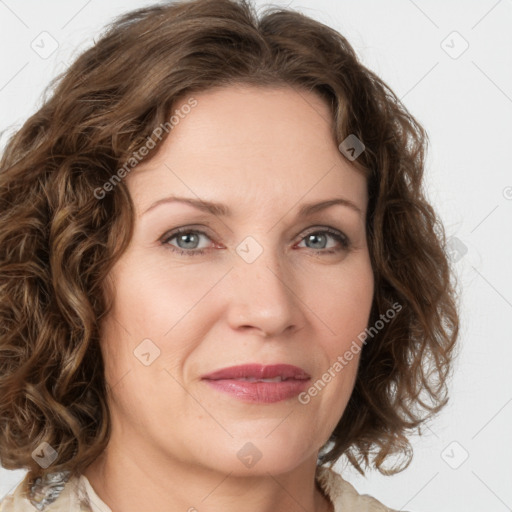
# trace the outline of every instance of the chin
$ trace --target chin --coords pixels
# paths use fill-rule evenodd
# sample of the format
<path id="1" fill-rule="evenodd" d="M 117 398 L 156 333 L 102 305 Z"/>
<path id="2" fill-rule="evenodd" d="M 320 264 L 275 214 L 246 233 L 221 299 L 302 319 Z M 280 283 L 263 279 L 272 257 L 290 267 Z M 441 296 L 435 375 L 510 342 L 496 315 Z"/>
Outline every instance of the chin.
<path id="1" fill-rule="evenodd" d="M 301 438 L 290 436 L 290 432 L 284 432 L 279 435 L 274 432 L 269 435 L 270 430 L 253 435 L 235 436 L 224 443 L 216 443 L 216 448 L 210 452 L 208 462 L 210 466 L 214 460 L 217 470 L 237 476 L 258 476 L 262 475 L 286 473 L 295 469 L 308 458 L 315 458 L 318 451 L 315 446 L 308 446 L 309 439 L 305 436 Z"/>

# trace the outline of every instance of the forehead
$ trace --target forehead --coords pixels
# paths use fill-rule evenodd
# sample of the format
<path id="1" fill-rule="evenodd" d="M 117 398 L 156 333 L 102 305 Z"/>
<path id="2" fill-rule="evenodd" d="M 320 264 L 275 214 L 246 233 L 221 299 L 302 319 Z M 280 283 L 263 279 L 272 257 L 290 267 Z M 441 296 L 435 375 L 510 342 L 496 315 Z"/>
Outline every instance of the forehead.
<path id="1" fill-rule="evenodd" d="M 128 177 L 130 191 L 139 212 L 167 193 L 186 195 L 203 199 L 240 202 L 252 207 L 266 205 L 273 208 L 304 198 L 305 202 L 341 191 L 364 210 L 366 206 L 366 178 L 341 155 L 334 140 L 332 115 L 328 106 L 317 94 L 288 87 L 264 88 L 244 85 L 219 88 L 181 98 L 173 108 L 175 123 L 168 137 L 151 160 L 139 164 Z M 191 96 L 195 102 L 194 108 L 182 108 L 190 102 Z"/>
<path id="2" fill-rule="evenodd" d="M 258 147 L 264 148 L 281 146 L 284 150 L 298 141 L 310 145 L 333 143 L 332 134 L 333 119 L 328 104 L 315 93 L 286 86 L 272 87 L 259 87 L 242 84 L 225 87 L 219 87 L 194 95 L 197 104 L 179 123 L 172 131 L 172 135 L 175 140 L 191 139 L 200 136 L 202 143 L 217 147 L 242 146 L 253 151 Z M 173 109 L 181 111 L 189 100 L 191 96 L 183 96 Z"/>

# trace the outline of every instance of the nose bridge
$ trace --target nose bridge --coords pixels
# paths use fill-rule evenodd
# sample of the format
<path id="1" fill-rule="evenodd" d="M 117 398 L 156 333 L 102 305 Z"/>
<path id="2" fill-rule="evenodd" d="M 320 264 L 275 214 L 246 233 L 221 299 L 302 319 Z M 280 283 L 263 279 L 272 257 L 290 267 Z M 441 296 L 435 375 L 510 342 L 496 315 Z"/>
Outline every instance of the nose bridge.
<path id="1" fill-rule="evenodd" d="M 265 235 L 261 235 L 257 238 L 250 236 L 246 237 L 236 248 L 234 263 L 235 268 L 231 278 L 232 294 L 230 298 L 230 321 L 233 327 L 251 327 L 263 331 L 268 335 L 276 335 L 288 328 L 299 323 L 299 307 L 291 274 L 283 263 L 280 253 L 274 249 L 270 241 L 271 237 L 267 237 L 268 244 L 261 243 Z"/>

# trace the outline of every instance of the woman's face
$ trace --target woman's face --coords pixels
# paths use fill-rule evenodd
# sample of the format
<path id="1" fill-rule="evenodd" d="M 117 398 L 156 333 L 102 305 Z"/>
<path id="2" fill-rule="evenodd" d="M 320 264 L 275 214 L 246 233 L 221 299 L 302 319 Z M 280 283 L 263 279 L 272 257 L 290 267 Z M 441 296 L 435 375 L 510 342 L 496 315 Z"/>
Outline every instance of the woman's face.
<path id="1" fill-rule="evenodd" d="M 112 419 L 112 445 L 145 459 L 173 461 L 236 474 L 285 473 L 316 457 L 342 415 L 354 385 L 359 356 L 335 366 L 368 324 L 374 285 L 365 232 L 367 197 L 366 180 L 340 153 L 331 134 L 331 113 L 318 96 L 288 88 L 235 87 L 219 88 L 195 95 L 196 106 L 179 110 L 183 114 L 154 159 L 140 164 L 125 178 L 137 212 L 133 240 L 110 274 L 115 290 L 114 306 L 103 325 L 102 344 Z M 215 376 L 212 372 L 239 365 L 292 365 L 296 367 L 248 368 Z M 199 208 L 185 202 L 165 200 L 171 196 L 223 205 Z M 324 201 L 343 200 L 322 208 Z M 331 379 L 321 377 L 331 368 Z M 319 380 L 315 393 L 307 392 Z M 281 375 L 289 380 L 277 383 Z"/>

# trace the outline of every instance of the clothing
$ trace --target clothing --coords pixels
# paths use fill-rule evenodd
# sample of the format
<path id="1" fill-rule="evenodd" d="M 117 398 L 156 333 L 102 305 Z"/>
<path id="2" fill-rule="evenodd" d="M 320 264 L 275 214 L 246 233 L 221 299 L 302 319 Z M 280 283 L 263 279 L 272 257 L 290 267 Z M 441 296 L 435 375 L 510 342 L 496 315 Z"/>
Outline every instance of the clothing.
<path id="1" fill-rule="evenodd" d="M 48 474 L 44 481 L 38 479 L 32 482 L 29 473 L 10 495 L 6 496 L 0 503 L 0 512 L 113 512 L 110 508 L 101 500 L 84 474 L 79 477 L 69 477 L 70 473 L 64 471 Z M 397 512 L 386 507 L 375 499 L 367 495 L 360 495 L 351 484 L 346 481 L 336 471 L 324 466 L 318 466 L 316 474 L 316 480 L 323 491 L 333 504 L 335 512 Z M 23 491 L 27 488 L 32 490 L 27 493 Z"/>

